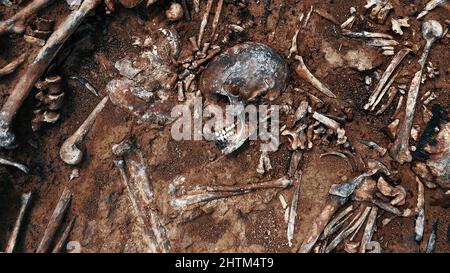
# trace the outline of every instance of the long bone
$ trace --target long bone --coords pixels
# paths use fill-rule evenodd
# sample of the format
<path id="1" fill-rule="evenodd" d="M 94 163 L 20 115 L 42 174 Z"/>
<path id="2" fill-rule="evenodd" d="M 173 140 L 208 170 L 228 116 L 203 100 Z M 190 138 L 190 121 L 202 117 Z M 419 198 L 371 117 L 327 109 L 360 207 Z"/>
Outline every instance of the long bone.
<path id="1" fill-rule="evenodd" d="M 96 118 L 105 106 L 109 96 L 105 96 L 100 102 L 94 109 L 82 124 L 76 131 L 76 132 L 67 139 L 63 144 L 60 149 L 60 157 L 66 164 L 73 165 L 80 163 L 83 157 L 83 151 L 78 147 L 94 123 Z"/>
<path id="2" fill-rule="evenodd" d="M 172 199 L 170 202 L 171 206 L 178 208 L 182 208 L 193 204 L 215 200 L 229 197 L 248 193 L 252 192 L 256 190 L 264 189 L 277 188 L 285 188 L 289 187 L 292 183 L 292 181 L 286 177 L 283 177 L 278 179 L 260 183 L 254 183 L 238 186 L 209 186 L 204 188 L 203 192 L 191 194 L 187 194 L 175 199 Z"/>
<path id="3" fill-rule="evenodd" d="M 295 173 L 295 178 L 293 179 L 297 180 L 297 185 L 293 194 L 291 205 L 291 208 L 289 214 L 289 218 L 287 230 L 287 237 L 289 246 L 292 246 L 292 242 L 294 235 L 295 222 L 296 220 L 298 203 L 300 190 L 300 184 L 302 175 L 300 169 L 299 171 Z"/>
<path id="4" fill-rule="evenodd" d="M 71 194 L 69 189 L 66 187 L 63 191 L 59 200 L 55 208 L 46 228 L 42 239 L 36 251 L 38 253 L 44 253 L 48 251 L 51 244 L 53 238 L 58 229 L 69 206 L 72 198 L 72 194 Z"/>
<path id="5" fill-rule="evenodd" d="M 5 253 L 12 253 L 14 250 L 16 243 L 17 238 L 22 224 L 25 213 L 32 195 L 32 192 L 28 192 L 30 193 L 22 194 L 21 199 L 21 207 L 17 219 L 10 237 L 8 241 Z"/>
<path id="6" fill-rule="evenodd" d="M 442 36 L 443 29 L 440 23 L 434 20 L 423 22 L 422 28 L 422 32 L 426 42 L 426 44 L 422 54 L 418 62 L 421 67 L 419 71 L 417 71 L 411 83 L 408 93 L 406 104 L 405 115 L 402 123 L 399 129 L 397 138 L 390 148 L 389 152 L 392 158 L 401 164 L 412 161 L 412 157 L 409 148 L 409 138 L 415 111 L 417 99 L 421 82 L 423 69 L 432 46 L 434 42 Z"/>
<path id="7" fill-rule="evenodd" d="M 0 22 L 0 36 L 6 34 L 12 33 L 21 34 L 25 32 L 26 25 L 26 21 L 40 10 L 54 1 L 55 0 L 34 0 L 24 8 L 9 19 Z"/>
<path id="8" fill-rule="evenodd" d="M 386 69 L 376 87 L 370 97 L 368 102 L 365 106 L 364 104 L 364 109 L 367 110 L 373 105 L 382 91 L 392 74 L 397 67 L 404 58 L 411 50 L 407 48 L 400 50 L 397 54 L 392 60 L 391 62 Z"/>
<path id="9" fill-rule="evenodd" d="M 63 249 L 71 231 L 74 225 L 76 219 L 75 217 L 71 219 L 69 223 L 64 230 L 60 238 L 56 244 L 52 251 L 52 253 L 60 253 Z"/>
<path id="10" fill-rule="evenodd" d="M 138 217 L 143 224 L 146 232 L 149 235 L 153 234 L 156 240 L 156 244 L 160 252 L 167 253 L 171 251 L 171 243 L 167 236 L 166 228 L 162 222 L 157 208 L 155 203 L 155 194 L 149 177 L 147 171 L 147 167 L 142 153 L 139 149 L 125 156 L 125 161 L 123 160 L 114 161 L 115 165 L 118 167 L 124 183 L 127 189 L 130 201 Z M 125 168 L 127 168 L 129 174 L 128 178 Z"/>
<path id="11" fill-rule="evenodd" d="M 33 62 L 27 67 L 7 99 L 0 112 L 0 147 L 11 147 L 15 141 L 15 136 L 12 130 L 11 126 L 14 118 L 17 113 L 36 82 L 49 65 L 67 39 L 76 29 L 86 16 L 102 2 L 101 0 L 85 0 L 78 10 L 72 12 L 61 24 L 56 31 L 54 31 L 47 41 L 44 47 L 41 48 Z"/>
<path id="12" fill-rule="evenodd" d="M 378 211 L 378 207 L 374 206 L 371 211 L 368 217 L 368 220 L 364 231 L 359 250 L 360 253 L 365 253 L 367 248 L 368 243 L 372 241 L 372 236 L 376 227 L 376 219 Z"/>
<path id="13" fill-rule="evenodd" d="M 208 0 L 207 3 L 206 8 L 201 21 L 199 33 L 197 41 L 197 45 L 200 46 L 201 46 L 201 42 L 203 38 L 204 33 L 208 20 L 211 9 L 212 8 L 213 0 Z"/>

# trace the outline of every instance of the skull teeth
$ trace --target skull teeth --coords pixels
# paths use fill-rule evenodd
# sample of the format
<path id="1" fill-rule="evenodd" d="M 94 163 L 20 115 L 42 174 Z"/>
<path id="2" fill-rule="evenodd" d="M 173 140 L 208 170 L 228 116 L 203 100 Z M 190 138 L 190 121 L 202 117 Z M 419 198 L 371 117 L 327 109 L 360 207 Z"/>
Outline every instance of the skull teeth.
<path id="1" fill-rule="evenodd" d="M 227 141 L 229 137 L 233 135 L 233 131 L 232 130 L 237 126 L 234 124 L 232 124 L 228 126 L 219 131 L 215 132 L 214 134 L 216 138 L 219 142 L 225 142 Z"/>

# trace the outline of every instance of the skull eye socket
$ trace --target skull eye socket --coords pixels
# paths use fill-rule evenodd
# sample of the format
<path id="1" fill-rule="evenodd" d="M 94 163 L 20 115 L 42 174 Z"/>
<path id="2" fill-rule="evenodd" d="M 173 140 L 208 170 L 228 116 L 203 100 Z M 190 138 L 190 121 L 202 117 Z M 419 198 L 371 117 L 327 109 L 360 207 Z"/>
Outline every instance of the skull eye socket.
<path id="1" fill-rule="evenodd" d="M 225 84 L 224 86 L 223 84 L 223 89 L 226 93 L 236 97 L 240 96 L 241 92 L 241 88 L 237 85 L 233 84 Z"/>

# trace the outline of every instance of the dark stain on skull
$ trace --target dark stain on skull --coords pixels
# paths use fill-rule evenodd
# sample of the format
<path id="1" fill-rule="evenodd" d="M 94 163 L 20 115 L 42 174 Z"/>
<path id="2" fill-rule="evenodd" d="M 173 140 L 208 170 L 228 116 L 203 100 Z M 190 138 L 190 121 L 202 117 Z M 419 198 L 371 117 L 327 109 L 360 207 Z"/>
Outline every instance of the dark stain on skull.
<path id="1" fill-rule="evenodd" d="M 232 101 L 238 100 L 247 103 L 251 103 L 259 101 L 272 101 L 278 97 L 285 89 L 287 82 L 288 68 L 286 63 L 282 57 L 273 49 L 263 44 L 251 42 L 246 42 L 232 47 L 213 59 L 202 74 L 200 80 L 200 90 L 207 99 L 213 99 L 219 95 L 227 96 Z"/>

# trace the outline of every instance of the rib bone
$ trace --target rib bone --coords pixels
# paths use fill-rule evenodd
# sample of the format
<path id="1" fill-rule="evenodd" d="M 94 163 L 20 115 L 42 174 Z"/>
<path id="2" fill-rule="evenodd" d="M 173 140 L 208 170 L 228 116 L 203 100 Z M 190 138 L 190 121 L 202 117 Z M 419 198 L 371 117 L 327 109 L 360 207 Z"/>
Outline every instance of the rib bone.
<path id="1" fill-rule="evenodd" d="M 12 253 L 14 250 L 16 243 L 17 238 L 19 233 L 26 210 L 32 195 L 32 192 L 28 192 L 30 193 L 22 194 L 21 199 L 21 207 L 16 221 L 14 227 L 7 244 L 6 248 L 5 253 Z"/>
<path id="2" fill-rule="evenodd" d="M 211 41 L 214 41 L 215 38 L 214 38 L 216 31 L 217 27 L 219 23 L 220 18 L 222 11 L 223 4 L 223 0 L 218 0 L 218 1 L 215 13 L 212 24 L 212 30 L 210 38 Z"/>
<path id="3" fill-rule="evenodd" d="M 62 22 L 57 30 L 52 33 L 45 46 L 41 48 L 34 60 L 25 70 L 0 111 L 0 147 L 11 147 L 15 141 L 15 136 L 11 129 L 11 125 L 16 114 L 36 82 L 56 55 L 64 43 L 88 14 L 103 1 L 100 0 L 85 0 L 79 10 L 71 12 L 69 16 Z M 49 2 L 49 0 L 37 0 L 32 2 L 29 6 L 35 6 L 40 3 L 40 4 Z"/>
<path id="4" fill-rule="evenodd" d="M 296 67 L 295 70 L 297 74 L 297 75 L 306 80 L 317 89 L 324 94 L 332 98 L 336 98 L 336 95 L 333 94 L 331 90 L 330 90 L 312 74 L 306 66 L 304 62 L 302 57 L 298 55 L 297 54 L 294 58 L 299 61 L 299 63 Z"/>
<path id="5" fill-rule="evenodd" d="M 60 157 L 66 164 L 73 165 L 80 163 L 83 157 L 83 151 L 78 148 L 84 138 L 94 123 L 97 116 L 102 110 L 106 104 L 108 100 L 108 96 L 105 96 L 100 102 L 94 109 L 79 128 L 75 132 L 75 133 L 68 138 L 63 144 L 60 149 Z"/>
<path id="6" fill-rule="evenodd" d="M 28 174 L 29 170 L 28 167 L 20 163 L 15 162 L 4 158 L 0 157 L 0 164 L 3 165 L 7 165 L 12 166 L 17 168 L 26 174 Z"/>
<path id="7" fill-rule="evenodd" d="M 417 71 L 411 83 L 408 93 L 404 118 L 399 130 L 398 135 L 389 152 L 392 158 L 401 164 L 407 162 L 411 162 L 412 158 L 409 148 L 409 139 L 410 133 L 415 111 L 422 73 L 424 67 L 429 53 L 434 42 L 441 37 L 443 30 L 439 22 L 431 20 L 422 24 L 422 31 L 423 35 L 426 40 L 426 44 L 422 54 L 418 62 L 422 68 L 418 71 Z"/>

